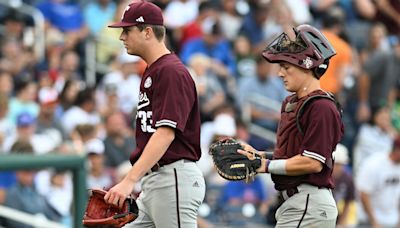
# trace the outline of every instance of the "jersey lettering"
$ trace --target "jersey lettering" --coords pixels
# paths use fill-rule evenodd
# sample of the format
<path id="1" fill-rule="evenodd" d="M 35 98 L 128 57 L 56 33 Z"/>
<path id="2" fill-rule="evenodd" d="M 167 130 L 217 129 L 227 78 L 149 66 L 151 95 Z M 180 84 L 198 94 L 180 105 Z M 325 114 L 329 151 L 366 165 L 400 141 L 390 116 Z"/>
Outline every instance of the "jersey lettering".
<path id="1" fill-rule="evenodd" d="M 139 103 L 137 109 L 139 110 L 149 105 L 150 105 L 150 101 L 149 98 L 148 98 L 146 93 L 140 92 L 139 97 Z"/>
<path id="2" fill-rule="evenodd" d="M 140 119 L 141 127 L 142 132 L 146 132 L 151 133 L 155 132 L 155 129 L 152 128 L 152 111 L 138 111 L 137 114 L 137 118 Z"/>

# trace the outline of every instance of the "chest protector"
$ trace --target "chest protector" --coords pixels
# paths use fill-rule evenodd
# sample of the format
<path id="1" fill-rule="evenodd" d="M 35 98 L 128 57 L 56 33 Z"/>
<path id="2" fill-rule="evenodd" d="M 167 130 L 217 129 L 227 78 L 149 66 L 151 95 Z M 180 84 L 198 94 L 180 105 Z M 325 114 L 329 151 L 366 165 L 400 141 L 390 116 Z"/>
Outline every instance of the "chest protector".
<path id="1" fill-rule="evenodd" d="M 274 159 L 286 159 L 302 153 L 300 149 L 301 142 L 304 135 L 304 126 L 301 125 L 301 117 L 308 104 L 317 99 L 328 99 L 333 101 L 336 105 L 340 114 L 342 114 L 342 110 L 340 105 L 332 94 L 321 90 L 317 90 L 300 99 L 293 95 L 287 98 L 282 106 L 281 115 L 281 119 L 280 124 L 278 128 L 277 135 L 277 140 L 276 149 L 274 155 Z"/>

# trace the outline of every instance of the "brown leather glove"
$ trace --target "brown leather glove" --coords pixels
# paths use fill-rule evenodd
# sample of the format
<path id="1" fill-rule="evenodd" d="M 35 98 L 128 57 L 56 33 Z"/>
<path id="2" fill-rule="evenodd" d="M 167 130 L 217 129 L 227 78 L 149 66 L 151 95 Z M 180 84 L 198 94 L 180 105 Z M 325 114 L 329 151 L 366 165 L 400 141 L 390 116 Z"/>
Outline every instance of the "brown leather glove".
<path id="1" fill-rule="evenodd" d="M 134 221 L 138 216 L 138 208 L 136 203 L 134 199 L 130 197 L 126 199 L 122 208 L 121 209 L 114 205 L 105 202 L 104 197 L 107 192 L 103 190 L 99 189 L 90 189 L 89 192 L 90 195 L 88 201 L 86 209 L 85 214 L 82 221 L 84 227 L 92 228 L 97 227 L 119 228 L 130 222 Z"/>

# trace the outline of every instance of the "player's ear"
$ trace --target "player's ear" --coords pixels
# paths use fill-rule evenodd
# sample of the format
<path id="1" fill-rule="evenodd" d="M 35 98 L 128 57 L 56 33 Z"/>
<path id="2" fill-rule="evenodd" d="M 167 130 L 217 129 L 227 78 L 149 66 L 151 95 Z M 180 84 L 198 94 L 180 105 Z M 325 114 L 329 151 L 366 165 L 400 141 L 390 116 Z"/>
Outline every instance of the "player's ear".
<path id="1" fill-rule="evenodd" d="M 154 32 L 152 28 L 149 26 L 147 26 L 144 30 L 145 34 L 145 38 L 147 39 L 151 38 L 152 35 L 153 37 Z"/>

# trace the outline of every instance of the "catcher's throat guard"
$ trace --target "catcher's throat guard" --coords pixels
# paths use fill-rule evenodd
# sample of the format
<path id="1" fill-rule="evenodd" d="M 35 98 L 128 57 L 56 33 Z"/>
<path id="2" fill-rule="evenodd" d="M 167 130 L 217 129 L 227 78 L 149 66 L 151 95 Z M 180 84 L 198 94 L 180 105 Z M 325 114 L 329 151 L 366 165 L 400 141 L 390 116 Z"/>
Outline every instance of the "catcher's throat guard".
<path id="1" fill-rule="evenodd" d="M 82 221 L 84 227 L 91 228 L 119 228 L 130 222 L 134 221 L 138 216 L 138 207 L 134 199 L 130 197 L 127 198 L 124 203 L 123 208 L 120 209 L 119 207 L 105 202 L 104 197 L 107 192 L 103 190 L 99 189 L 89 189 L 89 197 L 86 209 L 85 214 Z"/>

